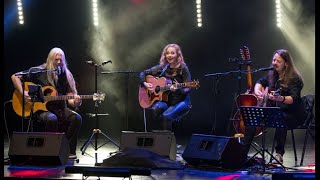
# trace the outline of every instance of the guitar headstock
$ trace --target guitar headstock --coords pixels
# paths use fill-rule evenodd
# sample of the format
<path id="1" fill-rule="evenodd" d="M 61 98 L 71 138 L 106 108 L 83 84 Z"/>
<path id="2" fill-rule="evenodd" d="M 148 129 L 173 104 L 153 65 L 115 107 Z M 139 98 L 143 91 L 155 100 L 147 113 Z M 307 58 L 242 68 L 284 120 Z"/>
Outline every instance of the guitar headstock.
<path id="1" fill-rule="evenodd" d="M 246 61 L 250 61 L 250 52 L 248 47 L 246 46 L 242 46 L 244 47 L 240 48 L 240 52 L 242 60 Z"/>
<path id="2" fill-rule="evenodd" d="M 104 101 L 105 97 L 105 93 L 94 93 L 93 96 L 93 101 Z"/>
<path id="3" fill-rule="evenodd" d="M 187 82 L 186 85 L 187 87 L 194 88 L 199 88 L 200 86 L 200 84 L 198 80 L 192 80 L 194 81 Z"/>

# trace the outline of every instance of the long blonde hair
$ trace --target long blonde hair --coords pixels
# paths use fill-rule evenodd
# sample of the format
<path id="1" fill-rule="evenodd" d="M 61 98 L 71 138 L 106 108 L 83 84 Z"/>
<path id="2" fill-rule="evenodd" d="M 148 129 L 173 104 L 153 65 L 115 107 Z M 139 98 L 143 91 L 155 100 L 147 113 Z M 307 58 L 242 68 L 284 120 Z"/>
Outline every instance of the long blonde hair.
<path id="1" fill-rule="evenodd" d="M 55 59 L 57 54 L 61 54 L 62 56 L 62 60 L 61 58 L 62 64 L 61 69 L 61 73 L 65 73 L 69 84 L 74 94 L 77 94 L 77 91 L 74 78 L 67 66 L 67 63 L 64 52 L 63 51 L 61 48 L 55 47 L 56 48 L 52 48 L 49 53 L 47 58 L 46 63 L 43 64 L 39 67 L 43 67 L 41 68 L 49 70 L 54 70 L 55 67 L 54 66 Z M 56 73 L 48 72 L 47 75 L 47 79 L 50 85 L 52 85 L 54 88 L 56 83 L 58 79 L 58 75 L 54 74 Z"/>
<path id="2" fill-rule="evenodd" d="M 162 52 L 161 57 L 159 62 L 161 66 L 161 67 L 165 67 L 168 63 L 165 56 L 166 54 L 167 49 L 170 47 L 176 48 L 175 49 L 178 56 L 177 59 L 178 57 L 178 63 L 181 64 L 185 65 L 185 63 L 181 49 L 179 46 L 180 45 L 174 44 L 169 44 L 165 46 Z"/>

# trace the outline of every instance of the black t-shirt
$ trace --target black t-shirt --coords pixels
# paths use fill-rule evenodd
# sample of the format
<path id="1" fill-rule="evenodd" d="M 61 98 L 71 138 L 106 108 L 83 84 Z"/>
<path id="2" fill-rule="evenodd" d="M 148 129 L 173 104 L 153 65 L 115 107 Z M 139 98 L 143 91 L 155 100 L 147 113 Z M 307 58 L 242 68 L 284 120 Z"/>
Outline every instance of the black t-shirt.
<path id="1" fill-rule="evenodd" d="M 264 87 L 272 87 L 271 91 L 272 90 L 280 90 L 280 95 L 283 96 L 290 96 L 294 99 L 292 104 L 287 104 L 280 102 L 273 102 L 273 106 L 276 106 L 281 108 L 281 109 L 285 114 L 285 119 L 288 127 L 294 128 L 295 127 L 302 124 L 306 118 L 305 107 L 301 98 L 301 91 L 303 87 L 303 81 L 298 77 L 294 77 L 292 78 L 287 86 L 282 85 L 282 81 L 280 80 L 276 81 L 276 83 L 272 85 L 270 85 L 267 79 L 267 75 L 256 82 L 260 84 Z"/>

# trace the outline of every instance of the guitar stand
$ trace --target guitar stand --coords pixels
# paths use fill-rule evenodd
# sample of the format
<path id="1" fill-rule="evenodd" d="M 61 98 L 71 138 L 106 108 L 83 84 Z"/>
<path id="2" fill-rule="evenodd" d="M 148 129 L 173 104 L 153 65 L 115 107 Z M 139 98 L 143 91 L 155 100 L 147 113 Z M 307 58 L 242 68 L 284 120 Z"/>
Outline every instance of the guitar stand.
<path id="1" fill-rule="evenodd" d="M 279 107 L 267 107 L 245 106 L 241 106 L 240 108 L 242 116 L 243 116 L 245 124 L 245 126 L 249 126 L 260 127 L 262 128 L 262 132 L 264 132 L 265 128 L 265 127 L 278 128 L 286 128 L 285 120 L 284 122 L 283 119 L 283 114 Z M 276 159 L 265 147 L 265 133 L 263 133 L 262 136 L 262 148 L 257 152 L 249 159 L 244 163 L 246 163 L 253 159 L 258 153 L 262 154 L 263 162 L 263 172 L 265 172 L 266 163 L 265 157 L 265 153 L 269 154 L 271 158 L 272 159 L 276 160 L 277 163 L 280 164 L 283 169 L 288 169 Z"/>

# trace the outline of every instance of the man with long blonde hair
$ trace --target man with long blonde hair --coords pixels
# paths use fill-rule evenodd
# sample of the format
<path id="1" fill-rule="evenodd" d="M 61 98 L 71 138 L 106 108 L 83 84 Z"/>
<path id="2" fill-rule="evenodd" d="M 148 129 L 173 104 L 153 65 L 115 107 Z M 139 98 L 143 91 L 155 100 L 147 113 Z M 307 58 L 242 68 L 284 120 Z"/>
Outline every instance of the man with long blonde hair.
<path id="1" fill-rule="evenodd" d="M 13 84 L 17 91 L 24 96 L 24 101 L 28 103 L 32 101 L 28 91 L 26 90 L 23 92 L 22 82 L 30 82 L 43 86 L 41 87 L 50 86 L 57 92 L 57 95 L 69 95 L 75 97 L 72 99 L 68 99 L 65 101 L 49 101 L 46 105 L 47 111 L 40 110 L 35 112 L 32 118 L 44 123 L 44 131 L 49 132 L 65 132 L 66 136 L 69 141 L 70 149 L 70 153 L 69 158 L 76 159 L 76 155 L 77 137 L 82 123 L 82 119 L 80 115 L 67 107 L 70 106 L 74 108 L 81 106 L 81 97 L 78 95 L 74 78 L 67 66 L 65 55 L 62 49 L 55 47 L 50 50 L 46 62 L 39 66 L 33 67 L 28 70 L 16 73 L 11 76 Z M 22 76 L 17 74 L 29 74 Z M 42 92 L 46 95 L 45 93 L 52 93 L 50 92 Z"/>

